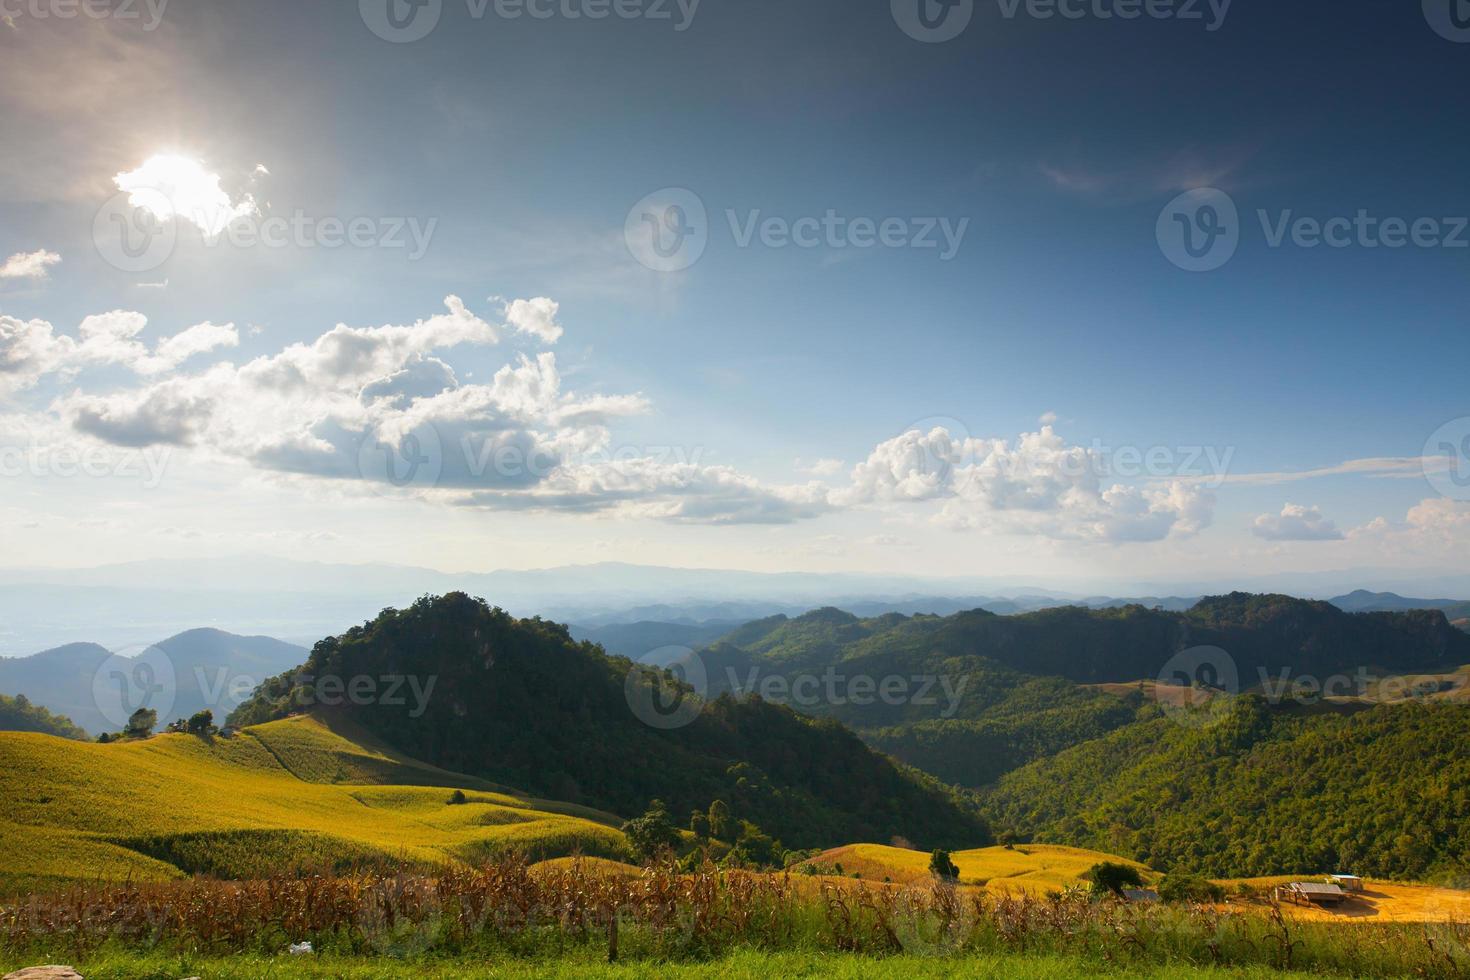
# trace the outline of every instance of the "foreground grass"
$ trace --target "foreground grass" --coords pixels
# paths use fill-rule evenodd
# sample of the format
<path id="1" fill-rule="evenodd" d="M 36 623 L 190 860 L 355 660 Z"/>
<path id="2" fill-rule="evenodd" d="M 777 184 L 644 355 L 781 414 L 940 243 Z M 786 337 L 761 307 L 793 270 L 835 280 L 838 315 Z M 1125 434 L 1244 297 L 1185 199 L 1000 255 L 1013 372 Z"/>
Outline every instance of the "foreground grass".
<path id="1" fill-rule="evenodd" d="M 975 955 L 947 958 L 900 955 L 880 958 L 844 953 L 776 953 L 742 950 L 708 961 L 695 963 L 633 962 L 611 965 L 592 955 L 566 955 L 547 960 L 478 960 L 472 957 L 426 958 L 410 961 L 346 957 L 266 957 L 250 955 L 214 958 L 118 953 L 103 953 L 74 964 L 88 980 L 169 980 L 190 975 L 212 980 L 379 980 L 474 980 L 480 978 L 568 977 L 631 980 L 651 975 L 678 980 L 769 980 L 773 977 L 918 978 L 963 976 L 1004 980 L 1049 980 L 1061 977 L 1110 976 L 1163 980 L 1217 978 L 1236 980 L 1284 980 L 1295 977 L 1329 977 L 1335 974 L 1283 972 L 1263 967 L 1230 970 L 1181 966 L 1112 966 L 1100 960 L 1048 955 Z M 24 965 L 7 963 L 6 970 Z"/>

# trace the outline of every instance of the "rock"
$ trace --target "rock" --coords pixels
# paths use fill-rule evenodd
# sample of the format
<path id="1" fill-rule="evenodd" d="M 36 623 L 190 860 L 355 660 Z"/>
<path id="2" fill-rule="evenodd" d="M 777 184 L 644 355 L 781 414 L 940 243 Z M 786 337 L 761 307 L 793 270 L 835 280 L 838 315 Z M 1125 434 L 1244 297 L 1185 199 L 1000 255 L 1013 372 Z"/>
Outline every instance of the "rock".
<path id="1" fill-rule="evenodd" d="M 2 980 L 84 980 L 71 966 L 51 965 L 31 967 L 6 974 Z"/>

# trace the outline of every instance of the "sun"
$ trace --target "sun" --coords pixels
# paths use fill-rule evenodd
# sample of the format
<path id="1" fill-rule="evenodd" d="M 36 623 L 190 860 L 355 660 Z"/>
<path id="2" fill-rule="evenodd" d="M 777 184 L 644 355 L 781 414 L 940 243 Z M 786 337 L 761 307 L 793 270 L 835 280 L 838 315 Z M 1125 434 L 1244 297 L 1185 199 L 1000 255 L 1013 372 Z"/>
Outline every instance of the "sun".
<path id="1" fill-rule="evenodd" d="M 219 174 L 213 172 L 199 159 L 178 153 L 159 153 L 150 157 L 136 169 L 118 174 L 114 179 L 116 186 L 129 195 L 129 202 L 133 207 L 146 210 L 159 220 L 177 218 L 190 222 L 208 237 L 217 237 L 234 219 L 259 213 L 254 198 L 246 193 L 236 202 L 221 186 Z"/>

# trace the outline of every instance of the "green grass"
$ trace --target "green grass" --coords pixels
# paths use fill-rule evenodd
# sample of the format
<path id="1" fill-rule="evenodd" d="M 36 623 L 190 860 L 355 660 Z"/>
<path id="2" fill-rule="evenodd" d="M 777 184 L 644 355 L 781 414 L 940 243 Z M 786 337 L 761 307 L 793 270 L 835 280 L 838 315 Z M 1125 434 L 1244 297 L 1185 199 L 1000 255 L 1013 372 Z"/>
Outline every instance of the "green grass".
<path id="1" fill-rule="evenodd" d="M 0 798 L 7 802 L 0 824 L 0 894 L 19 894 L 89 880 L 157 881 L 199 873 L 226 878 L 260 877 L 279 872 L 386 865 L 422 868 L 495 858 L 519 850 L 535 860 L 575 853 L 621 858 L 628 852 L 614 816 L 585 808 L 537 800 L 501 786 L 439 770 L 395 755 L 348 730 L 334 730 L 318 719 L 303 716 L 248 729 L 229 739 L 172 734 L 134 742 L 95 744 L 26 733 L 0 733 Z M 466 792 L 466 805 L 446 804 L 453 788 Z"/>
<path id="2" fill-rule="evenodd" d="M 633 962 L 611 965 L 594 955 L 574 954 L 530 961 L 514 959 L 433 958 L 399 961 L 377 958 L 344 958 L 307 956 L 202 958 L 108 952 L 75 964 L 88 980 L 171 980 L 184 976 L 201 976 L 216 980 L 325 980 L 330 977 L 345 980 L 473 980 L 477 978 L 567 977 L 636 980 L 652 975 L 680 980 L 768 980 L 773 977 L 902 978 L 978 977 L 999 980 L 1052 980 L 1063 977 L 1115 976 L 1151 980 L 1181 980 L 1185 978 L 1237 978 L 1241 980 L 1286 980 L 1293 977 L 1332 977 L 1324 973 L 1289 973 L 1263 968 L 1224 970 L 1183 966 L 1112 966 L 1095 959 L 1042 955 L 981 955 L 952 958 L 935 958 L 903 955 L 879 958 L 839 953 L 775 953 L 741 951 L 700 963 Z M 6 963 L 6 970 L 23 964 Z"/>

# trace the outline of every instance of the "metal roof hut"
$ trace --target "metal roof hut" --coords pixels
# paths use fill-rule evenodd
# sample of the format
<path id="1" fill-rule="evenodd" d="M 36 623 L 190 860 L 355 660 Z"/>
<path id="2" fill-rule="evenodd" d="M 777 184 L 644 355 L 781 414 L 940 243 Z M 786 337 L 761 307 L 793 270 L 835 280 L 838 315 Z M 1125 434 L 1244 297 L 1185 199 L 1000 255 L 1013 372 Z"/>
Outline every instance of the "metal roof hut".
<path id="1" fill-rule="evenodd" d="M 1285 886 L 1285 897 L 1296 904 L 1337 905 L 1347 899 L 1348 895 L 1339 885 L 1307 882 L 1295 882 Z"/>

